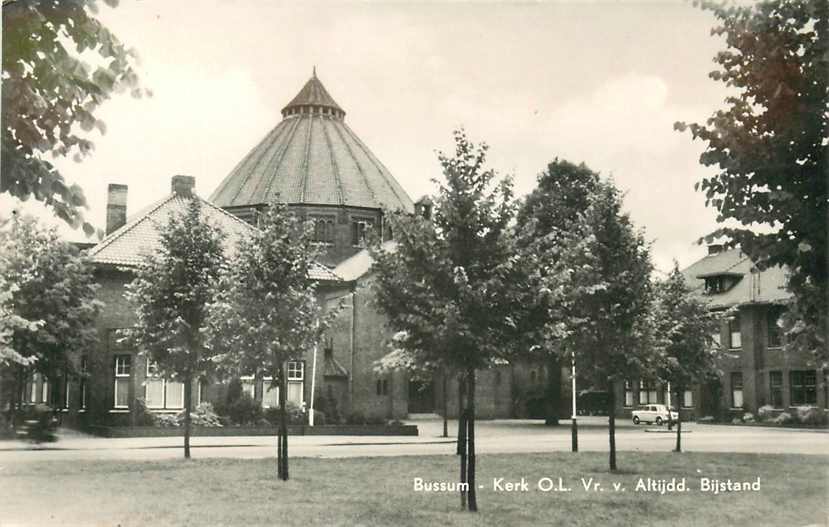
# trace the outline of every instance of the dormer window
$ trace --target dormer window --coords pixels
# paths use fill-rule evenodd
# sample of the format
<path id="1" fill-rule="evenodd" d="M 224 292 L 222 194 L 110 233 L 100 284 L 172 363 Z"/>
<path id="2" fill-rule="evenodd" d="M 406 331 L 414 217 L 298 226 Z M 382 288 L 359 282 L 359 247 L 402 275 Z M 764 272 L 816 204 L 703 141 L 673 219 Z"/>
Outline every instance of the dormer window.
<path id="1" fill-rule="evenodd" d="M 697 278 L 704 279 L 705 285 L 705 295 L 714 295 L 724 293 L 733 288 L 742 278 L 742 273 L 726 272 L 720 272 L 716 273 L 711 273 L 697 276 Z"/>
<path id="2" fill-rule="evenodd" d="M 720 276 L 710 277 L 705 279 L 705 293 L 709 295 L 722 293 L 725 292 L 725 281 L 724 277 Z"/>

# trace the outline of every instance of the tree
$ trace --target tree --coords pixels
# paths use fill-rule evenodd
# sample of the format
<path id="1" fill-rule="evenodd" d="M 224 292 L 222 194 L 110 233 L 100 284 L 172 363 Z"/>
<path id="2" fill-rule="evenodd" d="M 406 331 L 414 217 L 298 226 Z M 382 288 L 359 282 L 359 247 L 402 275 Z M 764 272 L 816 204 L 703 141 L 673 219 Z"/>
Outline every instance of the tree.
<path id="1" fill-rule="evenodd" d="M 734 245 L 738 244 L 759 268 L 786 265 L 790 274 L 788 288 L 795 297 L 784 320 L 788 349 L 810 350 L 825 366 L 829 358 L 827 350 L 827 277 L 829 262 L 827 251 L 827 217 L 829 210 L 827 191 L 829 119 L 829 4 L 820 0 L 767 0 L 751 6 L 703 4 L 721 23 L 711 33 L 725 37 L 727 48 L 714 58 L 721 68 L 708 75 L 734 89 L 735 94 L 726 99 L 727 108 L 714 113 L 705 124 L 676 123 L 675 129 L 690 130 L 692 137 L 708 144 L 699 161 L 704 165 L 717 168 L 717 173 L 696 184 L 706 194 L 706 204 L 718 210 L 718 222 L 741 223 L 744 227 L 722 227 L 705 238 L 724 236 Z M 767 232 L 756 232 L 747 227 L 754 225 L 764 226 Z"/>
<path id="2" fill-rule="evenodd" d="M 259 229 L 240 241 L 233 261 L 225 267 L 215 288 L 215 299 L 211 306 L 209 333 L 214 347 L 222 349 L 216 359 L 225 371 L 251 373 L 259 377 L 265 375 L 277 380 L 280 411 L 277 458 L 278 477 L 283 480 L 289 479 L 286 404 L 287 380 L 285 366 L 287 361 L 302 357 L 305 351 L 314 345 L 330 324 L 336 311 L 324 312 L 324 307 L 317 298 L 316 283 L 309 279 L 315 256 L 311 227 L 289 212 L 286 204 L 273 202 L 259 220 Z"/>
<path id="3" fill-rule="evenodd" d="M 128 49 L 95 17 L 99 3 L 95 0 L 46 1 L 42 0 L 4 0 L 2 4 L 2 144 L 0 192 L 8 192 L 23 199 L 33 196 L 52 208 L 55 214 L 75 228 L 82 225 L 88 235 L 95 231 L 84 219 L 82 210 L 88 203 L 79 185 L 68 184 L 49 159 L 71 156 L 80 161 L 94 149 L 88 133 L 95 129 L 104 134 L 106 126 L 96 115 L 99 106 L 114 93 L 129 89 L 134 97 L 140 97 L 150 92 L 140 87 L 135 68 L 137 54 Z M 91 63 L 80 55 L 91 50 L 100 57 L 96 64 Z M 116 7 L 118 0 L 104 0 L 111 7 Z"/>
<path id="4" fill-rule="evenodd" d="M 475 405 L 476 371 L 490 366 L 495 358 L 509 355 L 514 342 L 509 339 L 515 323 L 509 315 L 514 309 L 518 259 L 510 226 L 515 210 L 509 178 L 496 182 L 496 172 L 485 167 L 487 146 L 472 144 L 462 129 L 454 133 L 455 155 L 438 154 L 445 181 L 436 181 L 440 188 L 434 199 L 434 219 L 391 217 L 398 245 L 394 252 L 373 249 L 377 303 L 389 319 L 389 325 L 396 330 L 405 332 L 406 338 L 397 343 L 421 363 L 433 362 L 463 373 L 461 380 L 465 387 L 465 408 L 462 428 L 461 483 L 468 484 L 467 490 L 460 489 L 469 511 L 477 511 L 475 472 Z"/>
<path id="5" fill-rule="evenodd" d="M 20 403 L 19 396 L 28 376 L 36 372 L 48 378 L 67 377 L 76 374 L 77 354 L 93 347 L 97 341 L 95 322 L 101 303 L 96 300 L 96 285 L 93 278 L 91 265 L 79 253 L 76 247 L 60 239 L 55 229 L 41 227 L 35 218 L 15 216 L 0 232 L 0 305 L 2 309 L 0 332 L 0 364 L 11 377 L 12 394 L 10 409 L 10 422 L 15 423 Z"/>
<path id="6" fill-rule="evenodd" d="M 148 361 L 156 367 L 159 375 L 173 379 L 180 379 L 184 386 L 184 457 L 190 459 L 190 438 L 193 381 L 211 373 L 215 349 L 207 345 L 205 334 L 209 305 L 213 298 L 213 285 L 218 279 L 225 257 L 223 251 L 224 233 L 203 218 L 201 200 L 195 196 L 190 196 L 183 212 L 171 215 L 166 225 L 160 226 L 160 251 L 147 256 L 127 288 L 126 298 L 135 306 L 137 321 L 133 328 L 126 331 L 127 335 L 142 351 Z"/>
<path id="7" fill-rule="evenodd" d="M 681 452 L 681 399 L 686 389 L 703 382 L 715 374 L 716 369 L 715 362 L 719 348 L 713 345 L 712 335 L 717 328 L 719 319 L 711 312 L 706 303 L 692 294 L 676 263 L 666 280 L 657 284 L 655 307 L 657 311 L 658 333 L 664 347 L 659 376 L 670 384 L 674 391 L 678 418 L 677 423 L 675 452 Z"/>
<path id="8" fill-rule="evenodd" d="M 519 246 L 526 259 L 538 254 L 551 255 L 579 214 L 587 209 L 590 196 L 598 186 L 599 176 L 583 164 L 578 165 L 556 158 L 537 178 L 537 187 L 527 196 L 518 209 L 516 221 Z M 545 392 L 547 407 L 546 425 L 557 425 L 561 402 L 561 361 L 558 352 L 546 346 L 541 350 L 547 365 L 547 386 Z M 529 322 L 527 330 L 545 327 L 544 319 L 552 306 L 546 304 L 553 299 L 548 295 L 535 294 L 538 288 L 533 287 L 525 303 L 531 318 L 541 317 L 541 321 Z M 543 281 L 550 261 L 539 262 L 537 278 Z"/>
<path id="9" fill-rule="evenodd" d="M 547 331 L 563 345 L 564 353 L 573 353 L 581 375 L 608 391 L 609 437 L 609 464 L 611 470 L 617 470 L 615 441 L 615 391 L 618 381 L 647 373 L 657 357 L 655 349 L 649 342 L 655 329 L 651 306 L 653 296 L 650 275 L 652 271 L 648 246 L 641 232 L 635 230 L 628 215 L 621 213 L 621 196 L 611 183 L 602 182 L 590 200 L 587 209 L 572 226 L 552 259 L 552 271 L 548 273 L 547 288 L 562 299 L 558 312 L 548 318 L 558 322 Z"/>

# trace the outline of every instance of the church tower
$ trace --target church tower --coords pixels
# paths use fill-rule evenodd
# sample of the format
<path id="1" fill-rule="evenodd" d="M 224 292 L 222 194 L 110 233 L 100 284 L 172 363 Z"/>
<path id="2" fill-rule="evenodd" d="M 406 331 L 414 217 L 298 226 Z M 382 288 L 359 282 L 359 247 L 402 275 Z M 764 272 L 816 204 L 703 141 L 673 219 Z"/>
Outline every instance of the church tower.
<path id="1" fill-rule="evenodd" d="M 333 266 L 364 248 L 366 229 L 371 228 L 389 238 L 391 233 L 383 221 L 383 209 L 414 212 L 414 203 L 386 168 L 345 122 L 346 113 L 329 94 L 314 72 L 312 76 L 298 93 L 282 110 L 282 120 L 241 160 L 210 197 L 210 202 L 247 221 L 254 222 L 256 211 L 264 209 L 272 199 L 285 203 L 302 218 L 314 221 L 314 239 L 326 248 L 320 262 Z"/>

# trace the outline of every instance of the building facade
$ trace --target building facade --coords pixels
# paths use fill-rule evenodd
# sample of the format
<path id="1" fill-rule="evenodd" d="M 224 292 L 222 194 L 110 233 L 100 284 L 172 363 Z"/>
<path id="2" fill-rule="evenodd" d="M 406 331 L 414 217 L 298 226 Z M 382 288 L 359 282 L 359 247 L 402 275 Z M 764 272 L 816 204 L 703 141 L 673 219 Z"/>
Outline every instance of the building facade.
<path id="1" fill-rule="evenodd" d="M 786 286 L 786 270 L 778 267 L 759 271 L 739 248 L 725 249 L 719 245 L 711 245 L 708 255 L 682 271 L 693 293 L 707 302 L 711 310 L 729 313 L 712 339 L 721 349 L 717 377 L 704 385 L 685 391 L 681 403 L 683 418 L 696 418 L 707 416 L 729 419 L 747 412 L 756 413 L 760 407 L 771 406 L 777 411 L 793 412 L 796 407 L 811 406 L 826 409 L 829 398 L 827 391 L 827 372 L 816 369 L 808 352 L 790 352 L 783 349 L 781 331 L 777 323 L 790 299 Z M 670 397 L 664 384 L 631 378 L 617 393 L 617 400 L 622 402 L 618 410 L 618 415 L 627 416 L 637 405 L 669 402 Z"/>

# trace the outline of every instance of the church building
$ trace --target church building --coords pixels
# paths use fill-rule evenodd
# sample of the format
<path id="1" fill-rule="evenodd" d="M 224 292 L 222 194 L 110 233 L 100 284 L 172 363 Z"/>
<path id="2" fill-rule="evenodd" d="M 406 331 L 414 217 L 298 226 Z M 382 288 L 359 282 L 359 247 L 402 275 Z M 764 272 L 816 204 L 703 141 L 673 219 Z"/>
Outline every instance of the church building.
<path id="1" fill-rule="evenodd" d="M 106 237 L 88 251 L 100 286 L 97 297 L 105 304 L 98 320 L 99 346 L 78 360 L 87 375 L 79 379 L 33 379 L 25 400 L 30 403 L 46 402 L 65 411 L 65 422 L 83 425 L 135 425 L 137 414 L 146 410 L 156 413 L 177 413 L 183 409 L 183 383 L 161 378 L 144 356 L 119 341 L 118 331 L 135 323 L 135 313 L 124 297 L 125 287 L 144 255 L 159 248 L 159 228 L 172 213 L 182 212 L 188 199 L 201 199 L 204 217 L 227 233 L 226 250 L 231 254 L 238 239 L 255 228 L 257 215 L 274 200 L 286 203 L 294 214 L 314 224 L 313 235 L 322 252 L 308 279 L 317 282 L 319 302 L 343 308 L 320 345 L 289 362 L 286 399 L 304 407 L 336 406 L 341 417 L 353 414 L 385 419 L 443 412 L 443 394 L 448 393 L 446 410 L 455 415 L 457 385 L 438 376 L 430 382 L 410 382 L 406 373 L 376 374 L 374 363 L 390 351 L 389 340 L 393 332 L 373 303 L 371 259 L 366 247 L 368 230 L 378 233 L 382 243 L 393 245 L 393 231 L 384 219 L 384 211 L 428 214 L 428 199 L 416 205 L 384 165 L 346 123 L 346 112 L 330 95 L 315 73 L 282 111 L 282 120 L 242 159 L 206 200 L 196 196 L 193 176 L 173 176 L 170 194 L 127 220 L 127 186 L 113 183 L 109 187 Z M 480 374 L 478 411 L 481 417 L 512 417 L 512 369 L 506 365 Z M 252 374 L 240 379 L 244 391 L 266 408 L 277 405 L 276 390 L 271 390 L 271 379 Z M 193 389 L 195 404 L 224 397 L 224 383 L 201 379 Z"/>

